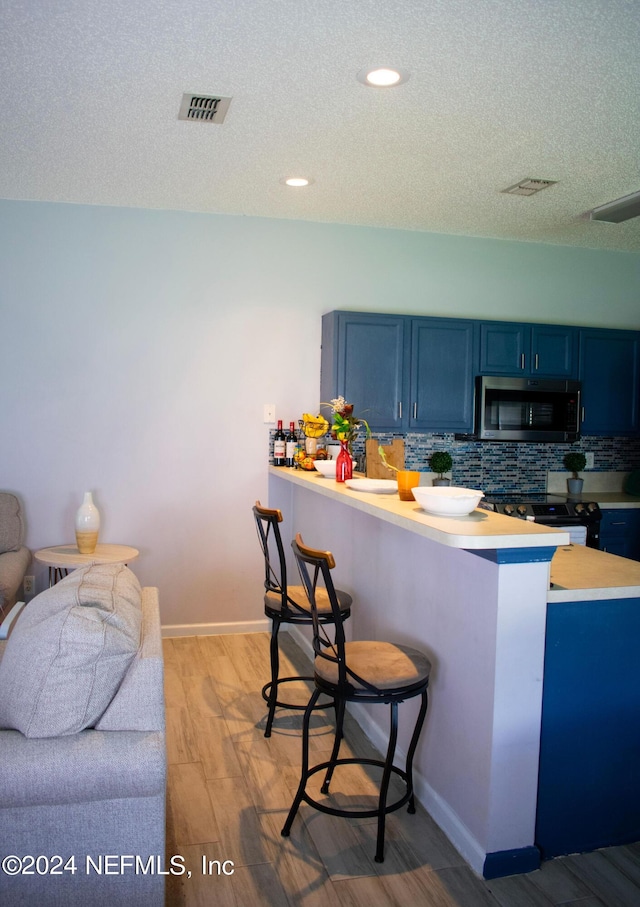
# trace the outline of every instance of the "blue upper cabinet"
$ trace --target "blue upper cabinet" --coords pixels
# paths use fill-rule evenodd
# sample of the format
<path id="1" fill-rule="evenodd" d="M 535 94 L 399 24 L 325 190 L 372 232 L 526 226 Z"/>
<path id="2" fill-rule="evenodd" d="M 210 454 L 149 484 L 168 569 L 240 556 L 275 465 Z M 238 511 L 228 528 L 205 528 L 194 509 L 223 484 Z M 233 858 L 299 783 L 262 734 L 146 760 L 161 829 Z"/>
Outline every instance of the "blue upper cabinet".
<path id="1" fill-rule="evenodd" d="M 582 385 L 583 418 L 582 433 L 588 435 L 621 436 L 637 435 L 640 431 L 640 334 L 635 332 L 600 329 L 581 329 L 580 334 L 580 377 Z"/>
<path id="2" fill-rule="evenodd" d="M 551 325 L 531 325 L 531 347 L 529 361 L 531 369 L 531 374 L 543 377 L 563 377 L 567 379 L 576 379 L 578 372 L 578 330 L 572 327 Z"/>
<path id="3" fill-rule="evenodd" d="M 526 359 L 530 346 L 530 326 L 526 325 L 504 322 L 481 322 L 480 327 L 480 373 L 491 375 L 521 375 L 525 370 L 527 363 Z"/>
<path id="4" fill-rule="evenodd" d="M 353 312 L 334 311 L 322 317 L 321 400 L 325 403 L 340 395 L 354 405 L 355 416 L 365 418 L 372 429 L 379 431 L 402 431 L 406 424 L 406 386 L 405 382 L 408 334 L 408 319 L 404 316 L 383 315 Z"/>
<path id="5" fill-rule="evenodd" d="M 365 418 L 373 430 L 390 432 L 423 431 L 450 431 L 471 432 L 473 427 L 473 390 L 477 359 L 477 322 L 459 319 L 421 318 L 338 311 L 323 316 L 321 398 L 324 403 L 341 394 L 354 405 L 356 414 Z"/>
<path id="6" fill-rule="evenodd" d="M 565 326 L 496 322 L 481 322 L 480 327 L 480 370 L 481 374 L 532 377 L 561 377 L 569 379 L 577 377 L 577 361 L 578 333 L 576 328 Z"/>
<path id="7" fill-rule="evenodd" d="M 565 326 L 335 311 L 322 317 L 321 400 L 327 402 L 341 394 L 354 405 L 356 415 L 365 418 L 377 432 L 440 431 L 472 433 L 474 376 L 480 374 L 570 379 L 581 378 L 583 413 L 582 434 L 608 436 L 640 436 L 640 332 Z"/>
<path id="8" fill-rule="evenodd" d="M 471 432 L 473 428 L 473 404 L 474 376 L 477 370 L 477 322 L 460 319 L 416 318 L 411 320 L 411 347 L 410 392 L 408 423 L 409 430 Z"/>

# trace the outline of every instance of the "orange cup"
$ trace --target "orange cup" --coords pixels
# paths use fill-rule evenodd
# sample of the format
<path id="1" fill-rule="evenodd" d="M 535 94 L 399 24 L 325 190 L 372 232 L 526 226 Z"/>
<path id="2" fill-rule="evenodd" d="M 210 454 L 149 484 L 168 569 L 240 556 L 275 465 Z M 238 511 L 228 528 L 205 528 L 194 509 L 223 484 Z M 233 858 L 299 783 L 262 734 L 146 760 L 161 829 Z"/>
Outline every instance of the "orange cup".
<path id="1" fill-rule="evenodd" d="M 412 493 L 412 489 L 420 484 L 420 472 L 416 471 L 401 470 L 396 473 L 398 487 L 399 499 L 405 501 L 415 501 Z"/>

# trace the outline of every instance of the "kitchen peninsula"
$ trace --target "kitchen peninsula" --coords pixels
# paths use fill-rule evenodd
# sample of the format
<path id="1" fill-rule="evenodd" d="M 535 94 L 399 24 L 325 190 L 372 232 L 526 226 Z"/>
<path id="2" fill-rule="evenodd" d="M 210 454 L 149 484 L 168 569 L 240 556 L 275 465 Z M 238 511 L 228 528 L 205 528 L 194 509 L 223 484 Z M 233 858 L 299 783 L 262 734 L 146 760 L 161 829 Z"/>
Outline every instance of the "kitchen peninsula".
<path id="1" fill-rule="evenodd" d="M 353 616 L 346 626 L 354 639 L 385 639 L 422 648 L 434 664 L 428 717 L 416 757 L 416 794 L 477 873 L 488 878 L 537 868 L 541 857 L 536 831 L 547 608 L 551 564 L 557 549 L 569 546 L 566 532 L 479 510 L 466 517 L 439 517 L 425 513 L 415 502 L 400 502 L 396 495 L 377 495 L 348 489 L 313 473 L 269 467 L 269 506 L 281 508 L 290 537 L 299 530 L 308 545 L 333 551 L 336 561 L 335 582 L 354 596 Z M 381 746 L 384 739 L 379 713 L 363 708 L 354 713 L 373 742 Z M 640 599 L 640 574 L 624 580 L 626 597 Z M 399 749 L 406 747 L 406 737 L 399 736 Z M 572 571 L 560 568 L 563 579 Z"/>

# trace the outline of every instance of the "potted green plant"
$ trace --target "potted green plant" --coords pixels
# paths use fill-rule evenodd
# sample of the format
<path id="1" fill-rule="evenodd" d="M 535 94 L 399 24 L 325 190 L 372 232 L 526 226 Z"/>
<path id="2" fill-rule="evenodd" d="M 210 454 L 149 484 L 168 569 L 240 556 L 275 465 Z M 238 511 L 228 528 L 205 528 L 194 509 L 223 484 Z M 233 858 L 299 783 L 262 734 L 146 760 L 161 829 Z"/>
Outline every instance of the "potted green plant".
<path id="1" fill-rule="evenodd" d="M 574 495 L 581 494 L 583 486 L 583 479 L 579 477 L 578 473 L 586 467 L 586 457 L 582 452 L 576 451 L 571 451 L 565 455 L 563 461 L 566 469 L 572 473 L 572 478 L 567 480 L 568 492 Z"/>
<path id="2" fill-rule="evenodd" d="M 443 475 L 452 469 L 452 456 L 446 451 L 435 451 L 429 458 L 429 465 L 432 471 L 438 474 L 438 478 L 434 479 L 432 484 L 435 486 L 445 486 L 450 485 L 450 480 Z"/>

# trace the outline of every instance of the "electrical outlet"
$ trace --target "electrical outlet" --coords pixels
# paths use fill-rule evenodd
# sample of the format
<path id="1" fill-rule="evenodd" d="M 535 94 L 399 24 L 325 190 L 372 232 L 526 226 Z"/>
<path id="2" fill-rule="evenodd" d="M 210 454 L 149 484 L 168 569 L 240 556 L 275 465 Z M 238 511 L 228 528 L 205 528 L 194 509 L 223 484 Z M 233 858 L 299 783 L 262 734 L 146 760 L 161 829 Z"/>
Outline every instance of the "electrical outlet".
<path id="1" fill-rule="evenodd" d="M 586 463 L 585 469 L 594 469 L 595 465 L 594 458 L 594 452 L 585 453 Z"/>
<path id="2" fill-rule="evenodd" d="M 23 580 L 23 590 L 25 596 L 33 596 L 35 589 L 35 579 L 34 575 L 26 575 Z"/>

